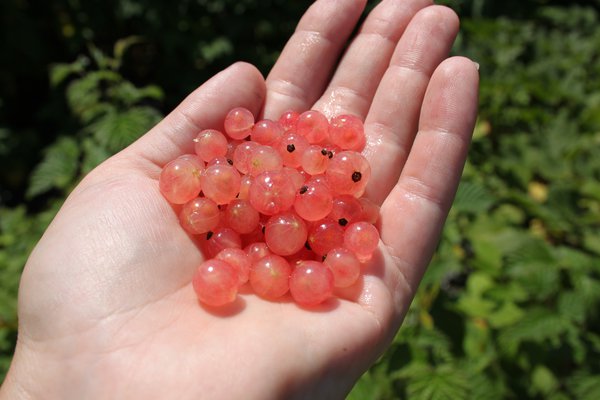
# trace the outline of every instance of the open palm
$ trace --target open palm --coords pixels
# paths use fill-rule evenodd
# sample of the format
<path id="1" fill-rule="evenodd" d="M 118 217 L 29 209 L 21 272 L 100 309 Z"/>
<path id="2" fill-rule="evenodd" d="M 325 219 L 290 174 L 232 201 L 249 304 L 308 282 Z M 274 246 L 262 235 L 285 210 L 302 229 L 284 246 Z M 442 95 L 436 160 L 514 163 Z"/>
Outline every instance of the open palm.
<path id="1" fill-rule="evenodd" d="M 20 337 L 4 394 L 11 390 L 43 398 L 213 398 L 217 399 L 342 398 L 357 379 L 388 346 L 402 320 L 436 244 L 462 170 L 475 117 L 478 79 L 475 65 L 465 58 L 446 58 L 458 29 L 458 19 L 447 7 L 431 6 L 428 0 L 384 0 L 370 14 L 338 63 L 338 59 L 364 7 L 365 0 L 319 0 L 308 10 L 265 82 L 255 67 L 239 62 L 205 83 L 144 137 L 91 172 L 72 193 L 32 254 L 23 275 L 20 296 Z M 273 119 L 287 109 L 317 109 L 329 116 L 350 112 L 364 119 L 368 142 L 365 153 L 372 165 L 372 178 L 366 194 L 381 205 L 379 250 L 364 272 L 362 282 L 312 311 L 303 309 L 286 299 L 274 303 L 242 291 L 235 303 L 218 311 L 200 306 L 191 286 L 191 276 L 204 257 L 195 240 L 181 229 L 175 211 L 159 193 L 157 180 L 162 166 L 179 155 L 193 152 L 192 139 L 200 129 L 221 127 L 228 109 L 244 106 L 260 117 Z"/>

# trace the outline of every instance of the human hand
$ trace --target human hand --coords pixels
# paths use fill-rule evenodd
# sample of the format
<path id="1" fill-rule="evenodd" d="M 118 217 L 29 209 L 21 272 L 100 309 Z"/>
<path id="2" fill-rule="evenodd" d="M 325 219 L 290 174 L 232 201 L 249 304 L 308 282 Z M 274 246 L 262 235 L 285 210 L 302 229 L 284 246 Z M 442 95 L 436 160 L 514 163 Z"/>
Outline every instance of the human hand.
<path id="1" fill-rule="evenodd" d="M 0 394 L 7 397 L 58 398 L 245 398 L 341 398 L 387 347 L 401 323 L 435 247 L 463 168 L 476 113 L 478 75 L 474 64 L 465 58 L 446 58 L 458 29 L 458 20 L 452 11 L 425 0 L 385 0 L 373 10 L 338 64 L 338 58 L 363 9 L 365 0 L 319 0 L 308 10 L 265 82 L 253 66 L 237 63 L 205 83 L 144 137 L 91 172 L 73 191 L 31 255 L 22 277 L 19 304 L 19 340 L 11 369 Z M 287 109 L 317 109 L 329 116 L 350 112 L 364 119 L 368 142 L 365 152 L 373 171 L 366 195 L 381 205 L 380 246 L 359 284 L 312 311 L 288 302 L 266 301 L 253 294 L 241 294 L 232 306 L 216 312 L 199 305 L 190 283 L 192 275 L 204 257 L 196 241 L 181 229 L 175 211 L 159 193 L 157 180 L 162 166 L 179 155 L 194 152 L 192 139 L 201 128 L 220 128 L 227 110 L 241 105 L 263 118 L 275 118 Z"/>

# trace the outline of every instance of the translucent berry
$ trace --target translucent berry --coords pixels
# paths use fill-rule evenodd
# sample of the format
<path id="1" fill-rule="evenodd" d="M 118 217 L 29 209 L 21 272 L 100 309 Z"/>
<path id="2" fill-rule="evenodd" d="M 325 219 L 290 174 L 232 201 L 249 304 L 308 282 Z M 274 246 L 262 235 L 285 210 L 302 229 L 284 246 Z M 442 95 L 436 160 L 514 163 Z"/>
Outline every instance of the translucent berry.
<path id="1" fill-rule="evenodd" d="M 226 262 L 235 268 L 239 279 L 238 285 L 242 285 L 248 281 L 249 277 L 251 262 L 250 258 L 245 251 L 239 248 L 226 248 L 219 252 L 215 257 L 215 259 L 220 260 Z"/>
<path id="2" fill-rule="evenodd" d="M 248 201 L 243 199 L 233 199 L 227 206 L 224 212 L 224 218 L 226 225 L 240 234 L 246 234 L 250 233 L 256 229 L 259 223 L 260 217 L 258 211 L 256 211 Z"/>
<path id="3" fill-rule="evenodd" d="M 249 194 L 249 200 L 253 207 L 262 214 L 273 215 L 287 210 L 291 208 L 295 199 L 295 188 L 293 183 L 286 174 L 280 171 L 265 172 L 255 177 L 250 187 Z"/>
<path id="4" fill-rule="evenodd" d="M 248 199 L 249 197 L 249 190 L 253 181 L 253 177 L 249 175 L 244 175 L 241 179 L 239 192 L 238 197 L 240 199 Z"/>
<path id="5" fill-rule="evenodd" d="M 202 234 L 210 231 L 214 229 L 218 226 L 220 218 L 220 212 L 216 203 L 210 199 L 203 197 L 198 197 L 185 204 L 180 212 L 179 218 L 181 226 L 189 233 L 194 234 Z"/>
<path id="6" fill-rule="evenodd" d="M 226 165 L 233 166 L 233 161 L 230 159 L 223 156 L 218 157 L 214 158 L 208 162 L 206 166 L 207 168 L 214 165 Z"/>
<path id="7" fill-rule="evenodd" d="M 295 302 L 300 305 L 309 307 L 318 305 L 332 296 L 334 277 L 332 272 L 320 262 L 314 261 L 304 261 L 297 265 L 290 276 L 289 285 L 290 292 Z"/>
<path id="8" fill-rule="evenodd" d="M 330 157 L 329 158 L 330 153 L 325 149 L 321 146 L 315 145 L 311 145 L 303 153 L 301 161 L 301 165 L 302 169 L 311 175 L 323 174 L 326 170 L 329 163 Z"/>
<path id="9" fill-rule="evenodd" d="M 306 242 L 308 233 L 305 222 L 295 212 L 285 212 L 271 217 L 268 221 L 265 227 L 265 241 L 271 251 L 276 254 L 283 256 L 291 255 L 297 252 L 303 247 Z"/>
<path id="10" fill-rule="evenodd" d="M 225 132 L 230 138 L 240 140 L 248 137 L 251 133 L 254 122 L 254 116 L 250 111 L 242 107 L 238 107 L 231 110 L 225 118 L 224 123 Z"/>
<path id="11" fill-rule="evenodd" d="M 358 199 L 350 195 L 339 195 L 334 198 L 331 212 L 328 217 L 333 220 L 338 222 L 341 226 L 345 226 L 351 223 L 361 220 L 363 211 L 362 205 Z"/>
<path id="12" fill-rule="evenodd" d="M 317 221 L 323 219 L 331 212 L 333 203 L 333 197 L 330 187 L 322 183 L 310 180 L 297 191 L 294 205 L 294 209 L 299 216 L 308 221 Z"/>
<path id="13" fill-rule="evenodd" d="M 214 257 L 220 252 L 225 249 L 230 248 L 241 248 L 242 243 L 241 238 L 239 234 L 233 230 L 229 228 L 218 228 L 214 231 L 207 232 L 206 239 L 206 249 L 210 257 Z"/>
<path id="14" fill-rule="evenodd" d="M 344 244 L 344 230 L 337 221 L 325 219 L 313 225 L 309 230 L 308 238 L 307 242 L 310 248 L 318 255 L 323 256 L 333 248 L 342 247 Z"/>
<path id="15" fill-rule="evenodd" d="M 260 296 L 267 299 L 276 299 L 286 294 L 289 290 L 289 279 L 291 272 L 291 268 L 286 259 L 275 254 L 271 254 L 260 259 L 252 264 L 250 272 L 250 283 L 254 291 Z"/>
<path id="16" fill-rule="evenodd" d="M 188 160 L 184 158 L 178 158 L 168 163 L 161 172 L 159 179 L 159 189 L 163 196 L 172 204 L 183 204 L 193 199 L 198 196 L 201 190 L 201 177 L 202 169 L 200 169 L 200 165 L 193 161 Z"/>
<path id="17" fill-rule="evenodd" d="M 200 132 L 194 140 L 195 144 L 195 152 L 204 162 L 208 162 L 216 157 L 223 157 L 227 154 L 228 148 L 227 138 L 219 131 L 212 129 L 208 129 Z"/>
<path id="18" fill-rule="evenodd" d="M 233 159 L 234 165 L 240 173 L 244 174 L 248 173 L 248 164 L 253 150 L 257 148 L 259 145 L 258 143 L 251 141 L 244 141 L 236 147 L 233 153 Z"/>
<path id="19" fill-rule="evenodd" d="M 298 112 L 289 110 L 289 111 L 284 112 L 279 119 L 279 123 L 285 132 L 295 131 L 298 118 L 300 115 Z"/>
<path id="20" fill-rule="evenodd" d="M 284 167 L 282 171 L 286 174 L 293 184 L 295 189 L 298 190 L 303 186 L 306 180 L 306 174 L 304 174 L 296 169 L 289 167 Z"/>
<path id="21" fill-rule="evenodd" d="M 329 128 L 329 122 L 323 114 L 314 110 L 303 112 L 299 117 L 296 126 L 296 132 L 300 135 L 304 136 L 308 141 L 309 143 L 314 144 L 321 143 L 327 140 L 329 136 L 328 132 Z"/>
<path id="22" fill-rule="evenodd" d="M 263 242 L 256 242 L 247 246 L 244 250 L 248 255 L 253 263 L 266 256 L 272 254 L 268 246 Z"/>
<path id="23" fill-rule="evenodd" d="M 275 149 L 278 151 L 282 158 L 284 165 L 295 168 L 299 167 L 301 164 L 303 154 L 309 145 L 308 141 L 302 136 L 293 132 L 289 132 L 282 136 L 274 145 Z"/>
<path id="24" fill-rule="evenodd" d="M 355 283 L 360 275 L 360 271 L 361 269 L 359 260 L 356 257 L 353 252 L 345 248 L 335 248 L 328 252 L 323 263 L 332 271 L 334 278 L 334 287 L 348 287 Z"/>
<path id="25" fill-rule="evenodd" d="M 189 161 L 195 165 L 198 171 L 200 171 L 200 172 L 204 170 L 206 165 L 203 161 L 198 155 L 194 154 L 186 154 L 179 156 L 177 159 Z"/>
<path id="26" fill-rule="evenodd" d="M 331 160 L 326 172 L 326 176 L 333 190 L 338 194 L 349 194 L 359 198 L 363 194 L 371 174 L 370 166 L 367 160 L 359 153 L 352 151 L 345 151 L 337 153 Z"/>
<path id="27" fill-rule="evenodd" d="M 255 124 L 252 130 L 251 139 L 253 141 L 265 145 L 269 145 L 273 143 L 281 137 L 284 133 L 283 129 L 278 122 L 276 122 L 269 120 L 261 120 Z"/>
<path id="28" fill-rule="evenodd" d="M 360 203 L 362 208 L 362 212 L 360 218 L 360 220 L 373 224 L 374 224 L 378 221 L 380 212 L 380 207 L 370 199 L 363 197 L 358 199 Z"/>
<path id="29" fill-rule="evenodd" d="M 366 142 L 366 138 L 362 121 L 358 118 L 352 115 L 340 115 L 331 119 L 329 130 L 329 137 L 331 142 L 345 150 L 351 150 L 359 152 L 364 149 Z"/>
<path id="30" fill-rule="evenodd" d="M 213 200 L 218 204 L 227 204 L 237 196 L 239 192 L 241 180 L 239 172 L 233 167 L 228 164 L 213 165 L 207 168 L 202 175 L 201 180 L 204 195 Z"/>
<path id="31" fill-rule="evenodd" d="M 372 224 L 360 221 L 352 224 L 348 226 L 344 233 L 344 247 L 354 252 L 354 253 L 361 262 L 365 262 L 371 258 L 373 253 L 377 247 L 379 242 L 379 234 L 376 228 Z"/>
<path id="32" fill-rule="evenodd" d="M 212 259 L 201 264 L 195 273 L 192 280 L 192 284 L 199 300 L 203 303 L 210 306 L 221 306 L 233 302 L 237 294 L 239 278 L 234 267 L 223 261 Z"/>
<path id="33" fill-rule="evenodd" d="M 248 160 L 248 173 L 253 176 L 256 176 L 264 172 L 271 171 L 278 171 L 282 169 L 283 165 L 283 160 L 278 151 L 270 146 L 260 145 L 254 149 L 253 149 Z"/>

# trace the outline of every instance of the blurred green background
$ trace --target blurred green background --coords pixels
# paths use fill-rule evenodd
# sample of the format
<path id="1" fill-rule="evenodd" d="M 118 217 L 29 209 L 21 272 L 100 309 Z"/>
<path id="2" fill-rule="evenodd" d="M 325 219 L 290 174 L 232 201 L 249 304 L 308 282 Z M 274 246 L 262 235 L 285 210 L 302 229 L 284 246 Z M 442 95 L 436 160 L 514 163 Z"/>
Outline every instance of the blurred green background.
<path id="1" fill-rule="evenodd" d="M 527 0 L 443 0 L 460 14 L 463 27 L 452 53 L 470 56 L 480 63 L 481 85 L 480 113 L 467 167 L 440 245 L 404 325 L 388 352 L 361 378 L 349 399 L 600 399 L 600 0 L 576 1 Z M 173 3 L 155 0 L 55 0 L 51 1 L 3 0 L 0 4 L 0 134 L 0 378 L 6 373 L 16 340 L 16 301 L 19 275 L 30 252 L 70 189 L 91 168 L 141 135 L 200 83 L 237 59 L 252 62 L 266 74 L 310 0 L 183 0 Z"/>

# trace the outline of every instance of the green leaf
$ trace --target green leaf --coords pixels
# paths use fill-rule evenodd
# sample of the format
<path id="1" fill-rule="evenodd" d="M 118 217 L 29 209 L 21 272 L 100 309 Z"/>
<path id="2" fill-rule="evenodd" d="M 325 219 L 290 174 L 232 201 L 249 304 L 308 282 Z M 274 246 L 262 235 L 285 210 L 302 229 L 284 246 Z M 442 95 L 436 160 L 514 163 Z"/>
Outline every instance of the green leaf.
<path id="1" fill-rule="evenodd" d="M 76 175 L 79 163 L 78 159 L 80 152 L 77 143 L 73 138 L 63 137 L 47 149 L 46 153 L 42 161 L 34 170 L 30 178 L 30 184 L 27 191 L 27 196 L 30 198 L 52 189 L 66 189 L 73 181 Z"/>
<path id="2" fill-rule="evenodd" d="M 461 182 L 458 189 L 455 198 L 452 208 L 454 212 L 460 212 L 476 214 L 485 212 L 493 205 L 496 200 L 481 183 L 462 181 Z"/>
<path id="3" fill-rule="evenodd" d="M 581 400 L 595 400 L 600 399 L 600 375 L 593 375 L 584 371 L 582 371 L 575 374 L 568 382 L 568 387 L 576 399 Z"/>
<path id="4" fill-rule="evenodd" d="M 86 130 L 92 133 L 99 144 L 112 153 L 119 151 L 134 141 L 147 131 L 159 121 L 161 117 L 157 111 L 149 107 L 135 107 L 123 112 L 119 112 L 114 109 L 101 117 L 87 128 Z"/>
<path id="5" fill-rule="evenodd" d="M 552 371 L 545 366 L 541 365 L 537 365 L 533 370 L 531 378 L 532 383 L 531 392 L 532 395 L 538 394 L 547 395 L 555 391 L 558 387 L 559 383 Z"/>
<path id="6" fill-rule="evenodd" d="M 70 75 L 83 73 L 85 69 L 89 64 L 89 59 L 84 56 L 80 56 L 75 62 L 67 64 L 63 63 L 55 64 L 50 67 L 50 83 L 52 87 L 56 87 L 66 80 Z"/>

